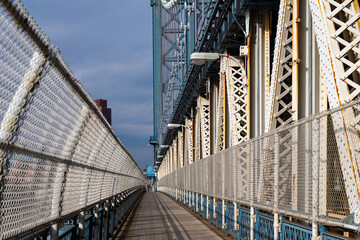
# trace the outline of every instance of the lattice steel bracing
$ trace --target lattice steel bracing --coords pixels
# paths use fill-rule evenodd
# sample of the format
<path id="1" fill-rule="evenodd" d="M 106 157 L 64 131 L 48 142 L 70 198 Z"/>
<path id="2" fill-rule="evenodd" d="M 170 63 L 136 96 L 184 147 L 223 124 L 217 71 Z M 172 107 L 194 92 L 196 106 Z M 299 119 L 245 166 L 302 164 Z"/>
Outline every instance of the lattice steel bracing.
<path id="1" fill-rule="evenodd" d="M 179 131 L 178 134 L 178 151 L 177 149 L 178 154 L 179 168 L 185 167 L 184 166 L 184 145 L 183 134 L 184 136 L 183 132 Z"/>
<path id="2" fill-rule="evenodd" d="M 179 165 L 178 159 L 178 155 L 177 151 L 178 145 L 177 146 L 177 141 L 176 137 L 173 141 L 172 150 L 173 166 L 173 171 L 178 169 L 178 163 Z"/>
<path id="3" fill-rule="evenodd" d="M 199 95 L 200 111 L 200 116 L 201 142 L 202 158 L 206 158 L 206 157 L 210 156 L 210 113 L 209 100 L 206 99 L 200 96 Z"/>
<path id="4" fill-rule="evenodd" d="M 186 153 L 187 159 L 185 159 L 185 161 L 188 165 L 189 164 L 193 163 L 193 126 L 192 119 L 185 119 L 185 135 Z"/>
<path id="5" fill-rule="evenodd" d="M 249 99 L 248 92 L 248 82 L 245 69 L 240 63 L 233 60 L 229 58 L 224 58 L 225 65 L 226 69 L 226 84 L 229 114 L 230 116 L 230 124 L 232 137 L 231 138 L 231 146 L 245 141 L 249 139 L 249 112 L 248 103 Z"/>
<path id="6" fill-rule="evenodd" d="M 215 149 L 215 153 L 221 151 L 225 149 L 225 116 L 226 94 L 225 90 L 226 84 L 226 77 L 227 79 L 226 73 L 227 69 L 225 59 L 226 58 L 222 58 L 220 64 L 220 70 L 219 91 L 217 108 L 216 113 L 216 136 Z"/>
<path id="7" fill-rule="evenodd" d="M 352 100 L 359 97 L 360 89 L 359 81 L 360 53 L 359 43 L 360 41 L 360 17 L 359 2 L 356 0 L 348 0 L 341 2 L 330 0 L 322 0 L 318 1 L 310 0 L 310 4 L 313 22 L 320 55 L 321 65 L 326 83 L 329 104 L 332 109 Z M 360 112 L 358 107 L 353 107 L 337 113 L 332 119 L 339 153 L 340 162 L 345 184 L 346 192 L 349 202 L 350 211 L 354 214 L 355 223 L 360 223 L 360 179 L 359 172 L 360 154 L 360 142 L 359 138 L 360 124 Z"/>
<path id="8" fill-rule="evenodd" d="M 197 161 L 201 159 L 201 120 L 201 107 L 200 98 L 198 98 L 197 101 L 196 111 L 196 115 L 194 119 L 194 123 L 195 127 L 194 127 L 195 145 L 195 159 L 193 160 Z"/>
<path id="9" fill-rule="evenodd" d="M 275 129 L 288 124 L 298 119 L 297 105 L 298 99 L 297 85 L 298 83 L 298 54 L 297 35 L 298 1 L 288 2 L 284 1 L 280 1 L 277 31 L 274 54 L 273 65 L 269 94 L 267 98 L 265 118 L 265 132 L 269 132 Z M 286 134 L 280 136 L 281 145 L 280 150 L 280 175 L 285 176 L 292 174 L 292 183 L 286 182 L 280 182 L 279 197 L 279 201 L 285 201 L 284 196 L 287 192 L 292 191 L 292 208 L 296 210 L 297 192 L 297 150 L 293 143 L 297 141 L 297 129 L 290 131 Z M 266 179 L 268 168 L 266 158 L 260 168 L 260 189 L 270 179 Z M 265 142 L 264 149 L 266 153 L 269 149 L 269 144 Z M 261 197 L 261 192 L 260 190 L 257 197 Z M 268 159 L 268 153 L 263 156 Z"/>
<path id="10" fill-rule="evenodd" d="M 162 117 L 159 132 L 160 142 L 163 142 L 163 137 L 166 132 L 166 127 L 169 122 L 173 112 L 174 106 L 174 102 L 178 95 L 183 83 L 184 76 L 187 66 L 187 50 L 188 44 L 187 37 L 189 29 L 188 24 L 187 10 L 184 3 L 180 2 L 174 4 L 171 8 L 167 8 L 161 7 L 161 18 L 162 22 L 156 24 L 161 24 L 162 33 L 161 31 L 162 38 L 161 39 L 162 65 L 159 66 L 162 72 L 162 84 L 166 87 L 162 90 L 165 95 L 163 103 Z"/>

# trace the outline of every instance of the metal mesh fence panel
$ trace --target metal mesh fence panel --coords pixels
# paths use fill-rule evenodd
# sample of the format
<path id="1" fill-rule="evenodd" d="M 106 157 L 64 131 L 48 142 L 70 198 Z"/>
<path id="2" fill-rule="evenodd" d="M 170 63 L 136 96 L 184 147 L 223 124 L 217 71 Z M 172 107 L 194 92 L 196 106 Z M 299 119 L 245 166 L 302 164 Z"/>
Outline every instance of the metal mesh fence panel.
<path id="1" fill-rule="evenodd" d="M 234 199 L 234 184 L 237 182 L 232 180 L 236 179 L 234 177 L 234 168 L 233 153 L 232 149 L 228 149 L 224 151 L 223 156 L 223 181 L 224 179 L 223 188 L 223 197 L 225 197 L 229 199 Z"/>
<path id="2" fill-rule="evenodd" d="M 186 167 L 186 172 L 192 172 L 187 177 L 192 184 L 185 189 L 219 199 L 234 200 L 246 205 L 254 204 L 257 208 L 267 211 L 275 210 L 290 215 L 295 215 L 306 220 L 313 219 L 334 225 L 346 223 L 359 224 L 357 206 L 359 200 L 351 199 L 356 180 L 351 174 L 356 173 L 359 153 L 350 151 L 350 142 L 359 142 L 360 138 L 356 119 L 350 124 L 346 124 L 346 120 L 352 113 L 360 117 L 360 101 L 354 101 L 337 109 L 333 109 L 299 121 L 268 134 L 231 147 L 208 157 Z M 339 118 L 345 119 L 343 126 L 337 123 Z M 165 182 L 160 181 L 158 186 L 166 186 Z M 173 172 L 166 176 L 174 175 Z"/>
<path id="3" fill-rule="evenodd" d="M 124 147 L 104 118 L 93 101 L 74 76 L 57 50 L 29 15 L 19 1 L 1 1 L 0 7 L 0 170 L 0 239 L 4 239 L 58 219 L 63 216 L 135 186 L 143 185 L 145 180 L 140 169 Z"/>

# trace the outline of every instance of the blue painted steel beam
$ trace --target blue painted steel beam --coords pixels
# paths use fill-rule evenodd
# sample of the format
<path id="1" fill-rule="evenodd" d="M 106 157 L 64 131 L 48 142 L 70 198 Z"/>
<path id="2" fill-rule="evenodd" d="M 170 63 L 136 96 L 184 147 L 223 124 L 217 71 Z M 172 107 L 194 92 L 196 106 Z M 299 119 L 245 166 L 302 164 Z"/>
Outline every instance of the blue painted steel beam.
<path id="1" fill-rule="evenodd" d="M 162 33 L 161 8 L 161 4 L 160 0 L 152 0 L 150 1 L 152 8 L 153 46 L 153 120 L 154 128 L 153 135 L 150 139 L 150 144 L 154 145 L 154 165 L 157 158 L 158 144 L 158 134 L 160 126 L 162 115 L 162 73 L 161 69 L 162 63 L 162 38 L 161 40 Z"/>

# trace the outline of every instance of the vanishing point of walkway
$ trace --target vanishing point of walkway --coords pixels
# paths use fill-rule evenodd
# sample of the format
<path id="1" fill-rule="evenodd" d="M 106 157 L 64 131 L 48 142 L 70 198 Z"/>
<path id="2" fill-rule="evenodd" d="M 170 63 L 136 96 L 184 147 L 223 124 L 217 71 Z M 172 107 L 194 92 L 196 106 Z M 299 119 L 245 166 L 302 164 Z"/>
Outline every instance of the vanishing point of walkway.
<path id="1" fill-rule="evenodd" d="M 119 233 L 115 239 L 154 239 L 158 240 L 163 239 L 171 239 L 175 240 L 186 239 L 204 239 L 208 240 L 217 239 L 223 239 L 215 233 L 216 232 L 198 219 L 169 197 L 159 192 L 146 192 L 143 196 L 138 205 L 131 214 Z"/>

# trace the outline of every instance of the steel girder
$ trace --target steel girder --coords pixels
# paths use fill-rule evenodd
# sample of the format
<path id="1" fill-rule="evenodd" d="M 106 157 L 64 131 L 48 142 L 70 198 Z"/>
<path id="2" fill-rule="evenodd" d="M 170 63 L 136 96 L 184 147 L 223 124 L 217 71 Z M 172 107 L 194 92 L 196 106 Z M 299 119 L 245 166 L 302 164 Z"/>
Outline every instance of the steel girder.
<path id="1" fill-rule="evenodd" d="M 331 108 L 335 108 L 353 100 L 359 98 L 360 92 L 359 73 L 360 61 L 360 17 L 359 2 L 355 0 L 348 0 L 341 2 L 330 0 L 323 0 L 317 1 L 309 0 L 317 43 L 318 43 L 322 69 L 322 73 L 326 82 L 328 101 Z M 354 214 L 354 219 L 355 223 L 360 223 L 360 174 L 359 170 L 360 156 L 360 109 L 353 107 L 338 113 L 332 120 L 340 158 L 340 162 L 347 196 L 349 202 L 350 212 Z"/>

